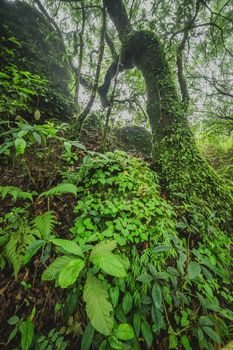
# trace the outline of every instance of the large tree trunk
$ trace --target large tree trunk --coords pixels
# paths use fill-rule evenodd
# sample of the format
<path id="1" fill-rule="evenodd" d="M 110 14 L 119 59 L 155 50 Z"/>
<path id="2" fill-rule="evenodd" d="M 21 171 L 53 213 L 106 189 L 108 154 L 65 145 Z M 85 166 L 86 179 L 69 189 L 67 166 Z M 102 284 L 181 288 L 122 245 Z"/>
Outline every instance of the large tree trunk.
<path id="1" fill-rule="evenodd" d="M 162 183 L 168 192 L 170 198 L 178 200 L 180 202 L 192 203 L 199 208 L 203 206 L 203 211 L 211 213 L 218 216 L 220 221 L 225 222 L 224 226 L 231 230 L 232 216 L 232 193 L 210 166 L 201 157 L 196 147 L 194 137 L 191 131 L 186 118 L 184 106 L 177 92 L 163 51 L 163 47 L 154 33 L 145 31 L 133 31 L 127 16 L 122 0 L 103 0 L 108 12 L 116 28 L 123 46 L 122 51 L 122 66 L 126 69 L 136 66 L 142 73 L 146 83 L 147 91 L 147 110 L 152 131 L 153 137 L 153 156 L 154 160 L 159 167 Z M 208 211 L 205 207 L 208 206 Z"/>

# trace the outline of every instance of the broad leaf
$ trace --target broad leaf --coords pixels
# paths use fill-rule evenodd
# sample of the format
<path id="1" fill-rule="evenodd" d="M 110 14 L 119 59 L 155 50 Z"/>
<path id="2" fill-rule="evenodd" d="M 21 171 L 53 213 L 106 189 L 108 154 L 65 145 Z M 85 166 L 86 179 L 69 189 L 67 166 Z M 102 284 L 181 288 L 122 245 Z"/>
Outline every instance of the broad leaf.
<path id="1" fill-rule="evenodd" d="M 156 309 L 157 308 L 161 308 L 162 304 L 162 294 L 161 289 L 158 283 L 155 283 L 152 290 L 152 298 Z"/>
<path id="2" fill-rule="evenodd" d="M 188 268 L 188 278 L 190 279 L 194 279 L 198 276 L 199 276 L 201 272 L 201 268 L 199 264 L 196 262 L 193 261 L 189 263 Z"/>
<path id="3" fill-rule="evenodd" d="M 67 253 L 76 255 L 82 257 L 84 257 L 83 253 L 80 247 L 76 242 L 64 239 L 51 239 L 50 242 L 51 242 L 55 245 L 63 248 Z"/>
<path id="4" fill-rule="evenodd" d="M 79 274 L 84 267 L 85 265 L 84 261 L 80 259 L 73 259 L 73 260 L 63 267 L 63 268 L 59 274 L 59 276 L 58 281 L 61 288 L 66 288 L 71 285 L 75 282 Z"/>
<path id="5" fill-rule="evenodd" d="M 154 278 L 150 275 L 146 273 L 145 273 L 141 275 L 136 279 L 136 280 L 143 283 L 150 283 L 153 279 Z"/>
<path id="6" fill-rule="evenodd" d="M 117 287 L 112 287 L 109 289 L 109 293 L 110 297 L 113 307 L 116 307 L 118 303 L 119 297 L 119 288 Z"/>
<path id="7" fill-rule="evenodd" d="M 119 277 L 125 277 L 127 274 L 121 259 L 120 257 L 112 253 L 110 253 L 100 258 L 100 260 L 99 264 L 100 268 L 108 274 L 112 276 Z"/>
<path id="8" fill-rule="evenodd" d="M 28 248 L 24 256 L 23 261 L 24 264 L 27 264 L 31 259 L 39 250 L 46 242 L 47 241 L 41 240 L 37 240 L 31 244 Z"/>
<path id="9" fill-rule="evenodd" d="M 122 304 L 123 310 L 125 314 L 128 314 L 132 308 L 133 304 L 133 299 L 130 293 L 127 293 L 123 298 Z"/>
<path id="10" fill-rule="evenodd" d="M 157 246 L 152 249 L 152 253 L 157 253 L 164 252 L 170 249 L 171 247 L 172 246 L 161 245 L 159 246 Z"/>
<path id="11" fill-rule="evenodd" d="M 129 324 L 120 324 L 117 328 L 114 334 L 115 334 L 116 337 L 121 340 L 129 340 L 134 338 L 134 331 L 131 325 Z"/>
<path id="12" fill-rule="evenodd" d="M 90 346 L 91 346 L 92 340 L 94 333 L 94 329 L 90 322 L 89 322 L 86 327 L 82 338 L 81 345 L 81 350 L 89 350 Z"/>
<path id="13" fill-rule="evenodd" d="M 22 350 L 27 350 L 29 349 L 33 339 L 34 333 L 34 324 L 30 321 L 25 321 L 20 324 L 19 328 L 21 335 L 21 346 Z"/>
<path id="14" fill-rule="evenodd" d="M 150 325 L 147 321 L 143 321 L 141 325 L 141 329 L 143 337 L 145 340 L 148 348 L 150 349 L 152 347 L 153 341 L 153 337 L 152 330 Z"/>
<path id="15" fill-rule="evenodd" d="M 133 319 L 133 325 L 136 336 L 138 338 L 140 333 L 141 325 L 141 318 L 139 314 L 134 314 Z"/>
<path id="16" fill-rule="evenodd" d="M 86 303 L 86 309 L 88 317 L 93 327 L 99 332 L 107 336 L 110 335 L 113 327 L 113 316 L 110 314 L 113 310 L 111 303 L 108 300 L 108 295 L 107 291 L 99 280 L 95 277 L 91 275 L 88 275 L 86 283 L 84 287 L 84 291 L 83 296 Z"/>
<path id="17" fill-rule="evenodd" d="M 95 246 L 92 250 L 91 254 L 90 255 L 90 260 L 91 262 L 93 258 L 97 256 L 103 256 L 111 252 L 115 249 L 117 245 L 115 241 L 111 240 L 105 240 L 101 242 L 95 245 Z"/>
<path id="18" fill-rule="evenodd" d="M 26 146 L 26 142 L 25 140 L 21 138 L 17 138 L 15 141 L 15 145 L 16 151 L 18 154 L 24 154 Z"/>
<path id="19" fill-rule="evenodd" d="M 43 281 L 47 281 L 55 279 L 61 271 L 65 265 L 69 264 L 69 262 L 73 261 L 73 258 L 68 256 L 61 256 L 54 260 L 49 266 L 43 273 L 42 275 L 42 279 Z"/>

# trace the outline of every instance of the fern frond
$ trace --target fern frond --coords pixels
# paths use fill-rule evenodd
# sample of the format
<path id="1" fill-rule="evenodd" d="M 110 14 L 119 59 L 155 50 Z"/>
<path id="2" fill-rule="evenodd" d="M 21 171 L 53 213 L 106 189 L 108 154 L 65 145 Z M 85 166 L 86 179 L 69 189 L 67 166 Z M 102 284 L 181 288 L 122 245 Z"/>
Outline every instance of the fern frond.
<path id="1" fill-rule="evenodd" d="M 38 236 L 38 232 L 34 230 L 32 230 L 28 224 L 22 222 L 22 225 L 14 232 L 10 234 L 10 238 L 5 248 L 5 254 L 9 263 L 12 265 L 14 272 L 15 279 L 16 278 L 19 272 L 19 271 L 23 264 L 23 258 L 28 246 L 32 244 L 36 239 L 36 236 Z"/>
<path id="2" fill-rule="evenodd" d="M 76 197 L 77 193 L 77 186 L 73 185 L 75 184 L 67 183 L 60 183 L 60 184 L 52 188 L 47 191 L 40 194 L 40 197 L 44 196 L 45 197 L 54 196 L 58 196 L 65 193 L 70 193 L 75 195 Z"/>
<path id="3" fill-rule="evenodd" d="M 55 216 L 53 211 L 48 211 L 41 215 L 39 215 L 32 221 L 34 229 L 38 230 L 40 233 L 43 239 L 48 239 L 50 236 L 54 228 L 54 226 L 56 222 L 56 216 Z"/>
<path id="4" fill-rule="evenodd" d="M 38 194 L 35 192 L 26 192 L 21 190 L 20 188 L 12 186 L 0 186 L 0 193 L 2 197 L 3 200 L 7 195 L 11 195 L 15 201 L 16 200 L 19 198 L 26 199 L 34 200 L 33 199 L 33 195 Z"/>

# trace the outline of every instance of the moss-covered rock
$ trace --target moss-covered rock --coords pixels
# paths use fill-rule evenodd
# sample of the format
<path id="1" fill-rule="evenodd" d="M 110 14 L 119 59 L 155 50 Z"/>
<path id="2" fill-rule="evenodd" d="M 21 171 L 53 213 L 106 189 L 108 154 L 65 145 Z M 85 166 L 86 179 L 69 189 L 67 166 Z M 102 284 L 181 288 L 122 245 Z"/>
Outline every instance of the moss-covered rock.
<path id="1" fill-rule="evenodd" d="M 71 99 L 69 91 L 70 75 L 68 65 L 65 60 L 65 56 L 64 45 L 52 26 L 44 16 L 35 8 L 24 2 L 18 1 L 12 2 L 0 0 L 0 16 L 1 20 L 0 25 L 1 41 L 1 45 L 7 48 L 5 57 L 1 57 L 0 69 L 3 70 L 8 64 L 13 64 L 18 71 L 28 71 L 33 74 L 37 74 L 42 78 L 48 80 L 45 90 L 45 94 L 37 95 L 32 98 L 30 102 L 32 106 L 41 111 L 44 118 L 52 117 L 57 117 L 64 119 L 71 114 Z"/>
<path id="2" fill-rule="evenodd" d="M 150 131 L 142 127 L 131 125 L 133 126 L 127 126 L 117 129 L 115 133 L 117 138 L 118 144 L 118 148 L 122 149 L 123 150 L 128 151 L 130 150 L 142 153 L 148 155 L 150 155 L 152 150 L 152 137 Z"/>
<path id="3" fill-rule="evenodd" d="M 83 124 L 82 131 L 86 132 L 91 131 L 89 132 L 100 133 L 103 131 L 103 123 L 99 116 L 97 114 L 93 113 L 92 113 L 88 115 Z"/>

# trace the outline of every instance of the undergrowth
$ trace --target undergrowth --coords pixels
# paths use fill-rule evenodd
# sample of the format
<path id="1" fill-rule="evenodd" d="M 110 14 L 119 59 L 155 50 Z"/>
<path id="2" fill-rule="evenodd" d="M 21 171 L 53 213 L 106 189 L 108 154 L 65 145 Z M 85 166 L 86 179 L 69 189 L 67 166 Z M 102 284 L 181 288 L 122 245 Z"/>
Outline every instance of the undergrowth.
<path id="1" fill-rule="evenodd" d="M 2 323 L 1 344 L 7 348 L 21 345 L 22 349 L 91 349 L 149 349 L 158 347 L 162 349 L 215 349 L 216 344 L 224 344 L 232 335 L 231 322 L 233 318 L 230 308 L 233 298 L 230 292 L 230 237 L 210 205 L 200 210 L 198 199 L 185 202 L 168 201 L 167 196 L 160 186 L 161 179 L 142 160 L 118 151 L 101 154 L 88 151 L 67 141 L 66 147 L 63 151 L 77 154 L 77 160 L 65 162 L 56 184 L 39 192 L 25 191 L 15 186 L 1 186 L 1 193 L 8 212 L 3 212 L 1 220 L 1 259 L 2 279 L 8 285 L 15 284 L 18 297 L 24 295 L 21 308 L 15 299 L 11 307 L 2 313 Z M 68 200 L 69 206 L 65 228 L 58 219 Z M 17 281 L 9 279 L 9 270 Z M 2 303 L 6 302 L 3 294 Z"/>

